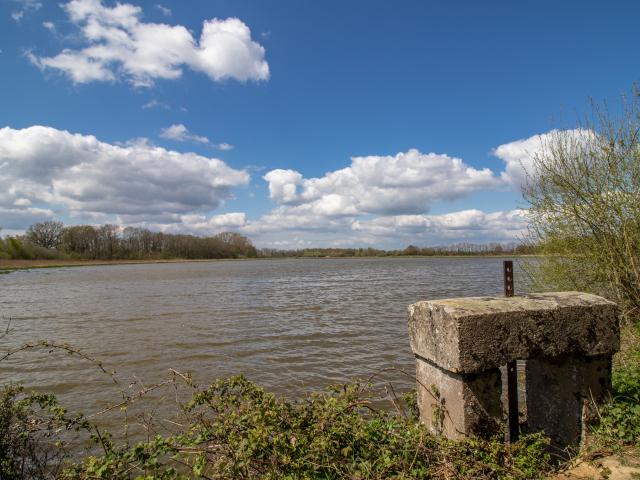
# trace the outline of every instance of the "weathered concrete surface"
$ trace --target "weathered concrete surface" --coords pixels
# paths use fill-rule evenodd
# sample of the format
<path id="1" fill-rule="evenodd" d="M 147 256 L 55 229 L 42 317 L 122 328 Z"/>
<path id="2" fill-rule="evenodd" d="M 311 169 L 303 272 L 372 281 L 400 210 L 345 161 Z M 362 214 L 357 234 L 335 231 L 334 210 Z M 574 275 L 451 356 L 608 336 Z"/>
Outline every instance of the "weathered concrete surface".
<path id="1" fill-rule="evenodd" d="M 468 373 L 481 372 L 499 367 L 512 360 L 539 357 L 551 358 L 566 355 L 591 356 L 607 356 L 619 350 L 619 335 L 618 308 L 614 303 L 598 296 L 577 292 L 558 292 L 512 297 L 472 297 L 418 302 L 409 307 L 409 326 L 411 347 L 415 354 L 453 373 Z"/>
<path id="2" fill-rule="evenodd" d="M 420 420 L 435 434 L 443 434 L 449 438 L 456 439 L 471 434 L 484 437 L 490 437 L 496 434 L 499 430 L 503 415 L 501 397 L 501 374 L 498 368 L 479 374 L 462 375 L 449 372 L 417 357 L 416 370 L 417 374 L 418 406 L 420 413 Z"/>
<path id="3" fill-rule="evenodd" d="M 603 402 L 611 390 L 611 357 L 559 357 L 551 359 L 536 358 L 527 361 L 526 370 L 526 393 L 528 409 L 527 422 L 527 429 L 531 431 L 544 431 L 552 440 L 553 445 L 560 455 L 570 447 L 579 445 L 586 430 L 585 426 L 595 419 L 594 405 Z"/>

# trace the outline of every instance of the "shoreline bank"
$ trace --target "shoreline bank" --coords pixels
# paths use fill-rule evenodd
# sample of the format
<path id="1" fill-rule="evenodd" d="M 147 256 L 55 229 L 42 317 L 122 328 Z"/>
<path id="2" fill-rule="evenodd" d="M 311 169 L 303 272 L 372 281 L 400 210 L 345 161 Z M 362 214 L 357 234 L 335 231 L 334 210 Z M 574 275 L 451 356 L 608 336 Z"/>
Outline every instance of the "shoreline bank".
<path id="1" fill-rule="evenodd" d="M 131 260 L 124 259 L 110 260 L 83 260 L 61 259 L 23 260 L 12 260 L 0 259 L 0 274 L 20 270 L 51 268 L 62 268 L 71 267 L 151 264 L 184 263 L 202 263 L 226 261 L 271 260 L 279 260 L 288 259 L 292 260 L 305 259 L 325 260 L 338 259 L 358 259 L 362 260 L 389 259 L 394 259 L 398 260 L 416 258 L 449 258 L 453 259 L 468 258 L 519 258 L 532 257 L 536 255 L 454 255 L 404 256 L 380 256 L 360 257 L 352 256 L 314 257 L 310 256 L 302 257 L 274 257 L 240 258 L 202 259 L 153 259 Z"/>
<path id="2" fill-rule="evenodd" d="M 71 267 L 94 266 L 105 266 L 131 264 L 151 264 L 212 262 L 234 260 L 247 260 L 245 259 L 162 259 L 130 260 L 123 259 L 113 260 L 79 260 L 51 259 L 53 260 L 44 259 L 42 260 L 0 260 L 0 273 L 6 273 L 17 270 L 22 270 L 46 268 L 60 268 Z"/>

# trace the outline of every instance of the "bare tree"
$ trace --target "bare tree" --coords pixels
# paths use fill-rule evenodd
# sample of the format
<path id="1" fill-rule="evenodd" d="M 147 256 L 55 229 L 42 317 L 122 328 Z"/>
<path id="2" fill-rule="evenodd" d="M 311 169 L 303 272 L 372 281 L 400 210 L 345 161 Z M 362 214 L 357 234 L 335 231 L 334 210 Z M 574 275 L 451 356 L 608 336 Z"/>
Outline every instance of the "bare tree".
<path id="1" fill-rule="evenodd" d="M 32 243 L 45 248 L 50 249 L 55 248 L 61 240 L 64 229 L 63 223 L 59 221 L 45 221 L 30 226 L 26 233 L 27 239 Z"/>

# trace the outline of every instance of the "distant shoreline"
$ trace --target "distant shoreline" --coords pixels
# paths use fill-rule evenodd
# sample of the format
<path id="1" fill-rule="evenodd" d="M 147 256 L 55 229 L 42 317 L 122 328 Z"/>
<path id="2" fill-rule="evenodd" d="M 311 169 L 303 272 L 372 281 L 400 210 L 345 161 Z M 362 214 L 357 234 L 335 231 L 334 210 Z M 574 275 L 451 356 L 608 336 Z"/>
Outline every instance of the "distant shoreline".
<path id="1" fill-rule="evenodd" d="M 302 259 L 314 259 L 318 260 L 339 259 L 394 259 L 398 260 L 416 258 L 450 258 L 454 259 L 465 258 L 510 258 L 533 257 L 537 255 L 528 255 L 489 254 L 485 255 L 422 255 L 400 256 L 365 256 L 361 257 L 351 256 L 314 257 L 310 256 L 302 257 L 262 257 L 254 258 L 188 259 L 158 259 L 128 260 L 124 259 L 112 260 L 67 260 L 63 259 L 23 260 L 0 260 L 0 273 L 7 273 L 19 270 L 74 267 L 91 266 L 102 266 L 136 264 L 156 264 L 179 263 L 201 263 L 227 261 L 270 260 L 289 259 L 293 260 Z"/>
<path id="2" fill-rule="evenodd" d="M 247 260 L 245 259 L 153 259 L 131 260 L 122 259 L 112 260 L 86 260 L 44 259 L 42 260 L 0 260 L 0 272 L 4 272 L 27 269 L 52 268 L 91 266 L 103 266 L 133 264 L 154 264 L 177 263 L 191 263 L 212 262 L 236 260 Z"/>

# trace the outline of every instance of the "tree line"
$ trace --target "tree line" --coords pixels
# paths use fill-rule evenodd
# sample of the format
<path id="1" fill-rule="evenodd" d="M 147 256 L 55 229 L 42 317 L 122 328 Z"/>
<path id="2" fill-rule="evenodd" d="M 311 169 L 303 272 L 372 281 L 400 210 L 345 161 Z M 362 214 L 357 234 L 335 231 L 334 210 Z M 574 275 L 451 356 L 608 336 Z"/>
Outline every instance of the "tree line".
<path id="1" fill-rule="evenodd" d="M 387 250 L 372 248 L 312 248 L 285 250 L 263 248 L 258 251 L 258 256 L 273 258 L 296 257 L 374 257 L 397 256 L 471 256 L 494 255 L 504 255 L 511 254 L 518 255 L 537 254 L 536 246 L 526 244 L 514 243 L 508 243 L 504 244 L 492 242 L 493 243 L 460 243 L 444 246 L 422 247 L 410 245 L 403 249 L 393 250 Z"/>
<path id="2" fill-rule="evenodd" d="M 61 221 L 46 221 L 35 224 L 28 228 L 24 235 L 0 239 L 0 258 L 19 259 L 58 259 L 62 258 L 96 260 L 139 259 L 167 259 L 172 258 L 195 259 L 252 258 L 257 256 L 257 250 L 246 236 L 232 232 L 223 232 L 213 236 L 201 237 L 192 235 L 155 232 L 143 228 L 129 227 L 124 228 L 110 224 L 100 226 L 84 225 L 65 226 Z"/>
<path id="3" fill-rule="evenodd" d="M 314 257 L 361 257 L 463 255 L 530 254 L 536 252 L 534 247 L 513 243 L 506 244 L 494 243 L 460 243 L 447 246 L 419 247 L 413 245 L 397 250 L 385 250 L 373 248 L 312 248 L 285 250 L 265 248 L 257 249 L 247 237 L 235 232 L 223 232 L 213 236 L 200 237 L 192 235 L 155 232 L 143 228 L 129 227 L 124 228 L 110 224 L 100 226 L 84 225 L 65 226 L 61 221 L 44 221 L 30 226 L 23 235 L 0 238 L 0 259 L 67 259 L 100 260 L 189 259 L 255 258 Z"/>

